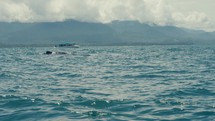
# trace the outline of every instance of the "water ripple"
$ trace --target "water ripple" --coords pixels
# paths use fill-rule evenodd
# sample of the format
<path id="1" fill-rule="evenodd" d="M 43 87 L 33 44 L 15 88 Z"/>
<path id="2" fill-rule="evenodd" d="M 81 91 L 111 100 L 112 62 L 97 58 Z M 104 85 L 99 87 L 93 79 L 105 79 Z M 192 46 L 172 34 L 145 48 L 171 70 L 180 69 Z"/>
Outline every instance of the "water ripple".
<path id="1" fill-rule="evenodd" d="M 215 82 L 214 77 L 215 69 L 215 50 L 213 46 L 154 46 L 132 47 L 119 47 L 82 47 L 77 49 L 63 48 L 1 48 L 0 55 L 0 80 L 1 84 L 0 89 L 0 121 L 27 120 L 48 120 L 61 120 L 65 121 L 76 120 L 171 120 L 215 120 Z M 68 55 L 45 55 L 41 54 L 48 50 L 68 52 Z"/>

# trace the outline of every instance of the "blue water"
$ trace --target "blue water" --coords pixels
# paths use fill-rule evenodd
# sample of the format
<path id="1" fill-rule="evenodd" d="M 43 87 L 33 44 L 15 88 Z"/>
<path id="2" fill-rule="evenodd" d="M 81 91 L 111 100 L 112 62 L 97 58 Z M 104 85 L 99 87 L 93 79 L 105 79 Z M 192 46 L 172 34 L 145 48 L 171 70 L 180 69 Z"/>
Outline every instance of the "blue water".
<path id="1" fill-rule="evenodd" d="M 196 120 L 204 121 L 215 120 L 215 46 L 161 46 L 107 47 L 82 47 L 77 49 L 71 48 L 0 48 L 0 121 L 35 121 L 39 120 L 48 121 L 93 120 L 144 120 L 148 121 L 159 120 L 179 120 L 183 121 Z M 47 50 L 68 52 L 68 54 L 64 55 L 42 55 Z"/>

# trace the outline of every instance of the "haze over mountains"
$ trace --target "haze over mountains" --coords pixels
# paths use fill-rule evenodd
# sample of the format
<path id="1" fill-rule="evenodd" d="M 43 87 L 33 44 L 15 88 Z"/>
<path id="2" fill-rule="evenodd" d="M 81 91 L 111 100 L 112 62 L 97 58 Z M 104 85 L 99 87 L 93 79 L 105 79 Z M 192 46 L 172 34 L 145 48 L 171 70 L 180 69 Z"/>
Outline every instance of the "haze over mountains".
<path id="1" fill-rule="evenodd" d="M 166 26 L 150 25 L 142 23 L 135 21 L 114 21 L 111 23 L 104 24 L 100 23 L 93 23 L 83 22 L 72 20 L 68 20 L 63 22 L 54 22 L 32 23 L 27 23 L 11 22 L 13 23 L 0 22 L 0 46 L 17 45 L 40 45 L 38 46 L 58 44 L 68 42 L 73 43 L 77 43 L 81 45 L 137 45 L 160 44 L 208 44 L 215 43 L 215 32 L 207 32 L 199 30 L 194 30 L 179 28 L 172 26 Z"/>

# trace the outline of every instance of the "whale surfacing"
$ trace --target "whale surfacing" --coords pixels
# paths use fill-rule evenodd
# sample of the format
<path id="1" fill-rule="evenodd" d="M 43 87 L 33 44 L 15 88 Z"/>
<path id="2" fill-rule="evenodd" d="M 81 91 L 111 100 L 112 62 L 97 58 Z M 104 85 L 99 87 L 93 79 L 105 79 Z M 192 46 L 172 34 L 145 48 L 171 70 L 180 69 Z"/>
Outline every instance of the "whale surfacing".
<path id="1" fill-rule="evenodd" d="M 47 55 L 56 54 L 60 55 L 64 54 L 68 54 L 65 52 L 57 52 L 47 51 L 44 53 L 43 54 Z"/>

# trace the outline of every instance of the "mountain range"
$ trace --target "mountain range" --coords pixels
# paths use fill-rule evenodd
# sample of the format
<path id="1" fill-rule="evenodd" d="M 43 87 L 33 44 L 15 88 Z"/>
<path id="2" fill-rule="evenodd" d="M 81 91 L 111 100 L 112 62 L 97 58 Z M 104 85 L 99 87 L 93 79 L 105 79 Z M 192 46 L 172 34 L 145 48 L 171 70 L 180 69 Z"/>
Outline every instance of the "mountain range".
<path id="1" fill-rule="evenodd" d="M 110 23 L 105 24 L 101 23 L 96 23 L 82 22 L 74 20 L 67 20 L 62 22 L 50 22 L 26 23 L 14 22 L 8 23 L 4 22 L 0 22 L 0 46 L 10 46 L 21 45 L 25 46 L 34 45 L 40 46 L 47 45 L 51 45 L 65 43 L 76 43 L 82 45 L 134 45 L 169 44 L 210 44 L 215 43 L 215 32 L 208 32 L 200 30 L 194 30 L 182 28 L 171 26 L 160 26 L 152 24 L 151 25 L 134 21 L 114 21 Z"/>

